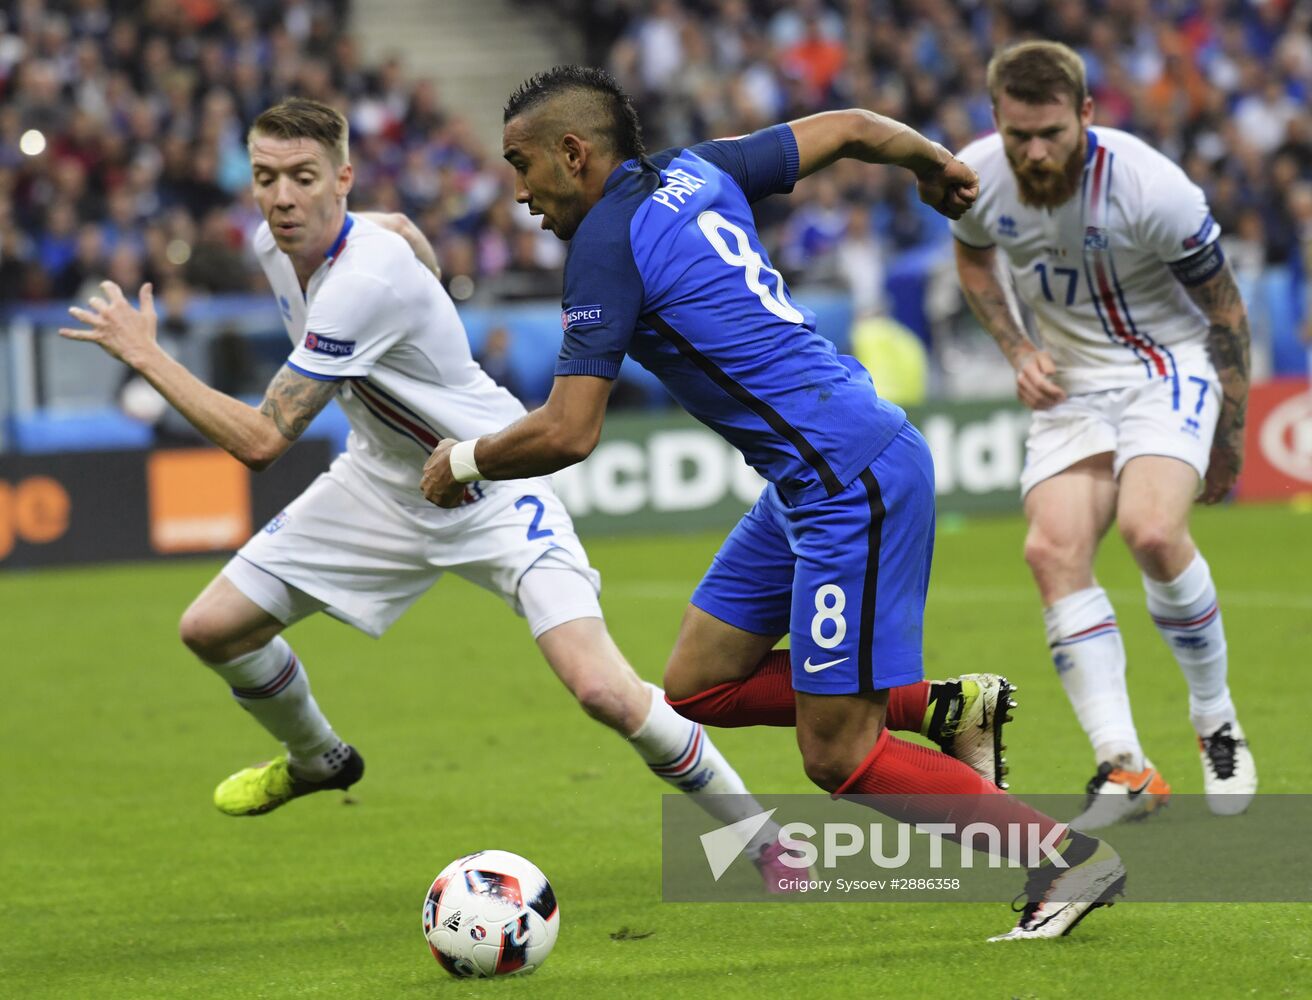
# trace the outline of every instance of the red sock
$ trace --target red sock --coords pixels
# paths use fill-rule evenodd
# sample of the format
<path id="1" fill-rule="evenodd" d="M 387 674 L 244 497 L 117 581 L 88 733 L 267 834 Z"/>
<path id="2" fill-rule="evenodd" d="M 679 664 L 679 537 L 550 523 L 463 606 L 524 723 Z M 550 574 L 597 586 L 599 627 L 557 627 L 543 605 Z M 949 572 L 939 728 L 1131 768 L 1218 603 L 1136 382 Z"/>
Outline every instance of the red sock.
<path id="1" fill-rule="evenodd" d="M 931 690 L 931 681 L 920 682 L 890 689 L 885 725 L 888 730 L 920 733 L 927 708 Z"/>
<path id="2" fill-rule="evenodd" d="M 941 752 L 893 737 L 885 728 L 880 734 L 873 749 L 848 779 L 835 791 L 833 795 L 856 794 L 883 795 L 965 795 L 998 793 L 998 789 L 965 764 Z"/>
<path id="3" fill-rule="evenodd" d="M 766 655 L 753 673 L 742 681 L 724 683 L 686 699 L 666 701 L 683 716 L 699 723 L 726 728 L 757 725 L 796 726 L 796 712 L 788 650 L 775 650 Z M 891 730 L 920 732 L 930 693 L 930 682 L 926 681 L 891 689 L 885 725 Z"/>
<path id="4" fill-rule="evenodd" d="M 835 797 L 866 794 L 892 797 L 882 799 L 874 806 L 897 820 L 908 823 L 953 822 L 959 829 L 972 822 L 987 822 L 998 828 L 1006 837 L 1009 824 L 1019 824 L 1022 832 L 1031 824 L 1037 826 L 1040 837 L 1046 837 L 1053 829 L 1064 825 L 1001 791 L 963 763 L 941 752 L 895 738 L 884 729 L 872 750 L 847 780 L 833 793 Z"/>
<path id="5" fill-rule="evenodd" d="M 684 700 L 666 700 L 681 715 L 695 722 L 725 728 L 757 725 L 796 726 L 796 711 L 788 650 L 775 650 L 766 655 L 753 673 L 744 680 L 721 684 Z"/>

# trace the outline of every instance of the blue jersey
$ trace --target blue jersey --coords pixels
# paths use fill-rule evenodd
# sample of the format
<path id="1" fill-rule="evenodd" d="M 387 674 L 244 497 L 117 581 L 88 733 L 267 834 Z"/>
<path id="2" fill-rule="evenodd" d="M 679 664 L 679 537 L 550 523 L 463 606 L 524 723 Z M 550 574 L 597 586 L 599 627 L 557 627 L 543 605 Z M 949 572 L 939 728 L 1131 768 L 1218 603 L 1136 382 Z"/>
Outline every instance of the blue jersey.
<path id="1" fill-rule="evenodd" d="M 902 409 L 878 398 L 867 372 L 815 331 L 815 315 L 792 301 L 782 276 L 772 267 L 755 230 L 750 203 L 777 192 L 791 192 L 799 165 L 795 137 L 785 124 L 740 139 L 710 141 L 621 164 L 608 178 L 602 198 L 589 211 L 573 237 L 566 263 L 562 320 L 564 339 L 555 374 L 616 378 L 626 352 L 657 377 L 688 412 L 728 440 L 793 505 L 837 495 L 870 465 L 906 422 Z"/>

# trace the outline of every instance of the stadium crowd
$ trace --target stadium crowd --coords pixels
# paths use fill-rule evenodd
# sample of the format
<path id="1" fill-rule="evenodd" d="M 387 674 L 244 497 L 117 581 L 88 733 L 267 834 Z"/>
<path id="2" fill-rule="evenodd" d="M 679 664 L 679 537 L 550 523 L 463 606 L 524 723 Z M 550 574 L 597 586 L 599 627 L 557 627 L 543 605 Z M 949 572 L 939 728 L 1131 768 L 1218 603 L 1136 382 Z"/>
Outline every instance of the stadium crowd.
<path id="1" fill-rule="evenodd" d="M 211 292 L 263 289 L 242 240 L 259 219 L 249 193 L 244 130 L 261 108 L 294 92 L 342 106 L 351 121 L 357 207 L 410 212 L 434 242 L 455 298 L 557 297 L 562 248 L 513 206 L 499 151 L 481 148 L 468 122 L 444 106 L 434 81 L 411 76 L 397 57 L 367 66 L 349 30 L 349 0 L 16 0 L 0 14 L 0 302 L 71 298 L 105 275 L 131 288 L 144 279 Z M 1312 5 L 1284 0 L 916 0 L 532 0 L 555 9 L 584 32 L 590 60 L 609 66 L 637 99 L 651 148 L 727 134 L 833 107 L 859 105 L 905 120 L 954 149 L 992 126 L 983 70 L 997 42 L 1033 34 L 1063 40 L 1084 54 L 1100 123 L 1135 131 L 1179 162 L 1207 192 L 1240 277 L 1271 267 L 1312 267 Z M 847 164 L 800 184 L 797 195 L 761 205 L 761 229 L 778 263 L 791 277 L 842 284 L 852 291 L 859 314 L 884 309 L 884 268 L 900 252 L 946 244 L 947 228 L 893 172 Z"/>

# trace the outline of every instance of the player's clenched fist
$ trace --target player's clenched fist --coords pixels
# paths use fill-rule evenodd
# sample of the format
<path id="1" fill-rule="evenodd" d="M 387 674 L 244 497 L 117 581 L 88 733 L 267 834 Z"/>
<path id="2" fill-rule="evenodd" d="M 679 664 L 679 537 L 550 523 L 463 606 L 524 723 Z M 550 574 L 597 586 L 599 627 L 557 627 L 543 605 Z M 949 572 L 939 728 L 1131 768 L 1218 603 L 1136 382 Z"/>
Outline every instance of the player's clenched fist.
<path id="1" fill-rule="evenodd" d="M 127 301 L 121 288 L 115 282 L 106 280 L 99 285 L 105 291 L 105 299 L 94 295 L 89 301 L 89 309 L 72 307 L 68 310 L 72 316 L 90 328 L 61 328 L 58 333 L 65 338 L 97 343 L 110 354 L 133 367 L 142 353 L 155 345 L 156 321 L 152 284 L 146 282 L 139 291 L 141 309 L 137 310 Z"/>
<path id="2" fill-rule="evenodd" d="M 464 496 L 465 484 L 455 480 L 450 463 L 450 452 L 458 442 L 454 439 L 442 439 L 425 464 L 421 479 L 421 489 L 427 500 L 440 507 L 451 508 L 459 506 Z"/>
<path id="3" fill-rule="evenodd" d="M 1055 364 L 1049 352 L 1040 350 L 1029 353 L 1017 369 L 1016 375 L 1017 395 L 1021 402 L 1031 409 L 1041 410 L 1049 408 L 1065 400 L 1066 394 L 1062 388 L 1049 377 L 1057 371 Z"/>
<path id="4" fill-rule="evenodd" d="M 979 182 L 977 174 L 970 166 L 955 158 L 944 148 L 936 145 L 941 157 L 937 168 L 918 176 L 918 192 L 922 201 L 950 219 L 959 219 L 975 201 L 979 193 Z"/>

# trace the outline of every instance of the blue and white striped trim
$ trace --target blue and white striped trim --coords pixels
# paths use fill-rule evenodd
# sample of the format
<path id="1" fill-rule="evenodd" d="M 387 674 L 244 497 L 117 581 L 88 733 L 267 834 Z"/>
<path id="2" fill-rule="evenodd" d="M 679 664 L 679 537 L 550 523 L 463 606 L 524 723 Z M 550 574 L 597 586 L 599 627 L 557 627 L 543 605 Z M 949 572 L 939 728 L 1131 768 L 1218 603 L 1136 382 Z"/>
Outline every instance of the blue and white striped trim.
<path id="1" fill-rule="evenodd" d="M 329 375 L 316 372 L 309 370 L 297 365 L 290 360 L 286 360 L 285 364 L 296 373 L 309 378 L 320 381 L 342 381 L 344 376 Z"/>

